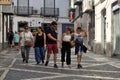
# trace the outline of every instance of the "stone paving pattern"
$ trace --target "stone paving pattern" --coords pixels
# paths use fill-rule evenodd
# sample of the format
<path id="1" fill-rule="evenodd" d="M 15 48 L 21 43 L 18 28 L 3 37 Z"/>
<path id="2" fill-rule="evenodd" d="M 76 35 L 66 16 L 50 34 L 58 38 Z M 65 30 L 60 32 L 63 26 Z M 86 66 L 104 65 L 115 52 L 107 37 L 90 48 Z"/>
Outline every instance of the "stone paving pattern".
<path id="1" fill-rule="evenodd" d="M 36 63 L 34 57 L 34 49 L 31 49 L 29 62 L 28 64 L 24 63 L 22 63 L 21 54 L 20 56 L 20 51 L 16 51 L 13 47 L 13 49 L 9 49 L 5 51 L 1 52 L 0 53 L 0 80 L 120 80 L 120 59 L 106 57 L 103 55 L 95 54 L 89 51 L 85 54 L 83 55 L 82 62 L 83 68 L 81 69 L 77 69 L 77 64 L 76 55 L 74 55 L 74 49 L 72 49 L 72 65 L 71 63 L 72 68 L 68 68 L 68 67 L 66 64 L 64 68 L 61 67 L 60 56 L 61 56 L 59 52 L 58 57 L 57 64 L 59 69 L 53 68 L 53 59 L 52 55 L 49 63 L 47 67 L 42 64 L 36 65 Z"/>

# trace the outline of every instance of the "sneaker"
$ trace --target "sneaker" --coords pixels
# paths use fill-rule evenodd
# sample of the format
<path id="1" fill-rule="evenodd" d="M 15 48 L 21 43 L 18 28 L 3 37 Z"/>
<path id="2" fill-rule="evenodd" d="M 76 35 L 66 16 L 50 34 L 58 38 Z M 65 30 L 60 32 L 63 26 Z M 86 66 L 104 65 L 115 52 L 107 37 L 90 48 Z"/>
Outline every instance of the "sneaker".
<path id="1" fill-rule="evenodd" d="M 68 65 L 68 68 L 71 68 L 71 65 Z"/>
<path id="2" fill-rule="evenodd" d="M 28 63 L 28 60 L 26 60 L 26 63 Z"/>
<path id="3" fill-rule="evenodd" d="M 54 68 L 58 68 L 57 64 L 54 64 Z"/>
<path id="4" fill-rule="evenodd" d="M 35 63 L 38 65 L 40 62 Z"/>
<path id="5" fill-rule="evenodd" d="M 80 64 L 78 64 L 78 69 L 82 68 L 82 65 Z"/>
<path id="6" fill-rule="evenodd" d="M 42 60 L 42 64 L 44 64 L 44 60 Z"/>
<path id="7" fill-rule="evenodd" d="M 48 66 L 48 61 L 46 61 L 45 66 Z"/>
<path id="8" fill-rule="evenodd" d="M 23 64 L 25 61 L 25 59 L 23 59 Z"/>

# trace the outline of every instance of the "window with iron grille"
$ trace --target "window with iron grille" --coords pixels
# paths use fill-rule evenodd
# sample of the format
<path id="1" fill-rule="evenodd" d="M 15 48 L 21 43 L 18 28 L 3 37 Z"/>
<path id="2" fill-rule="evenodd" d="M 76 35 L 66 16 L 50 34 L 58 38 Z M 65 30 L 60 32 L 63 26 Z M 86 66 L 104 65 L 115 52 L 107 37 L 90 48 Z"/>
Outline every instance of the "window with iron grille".
<path id="1" fill-rule="evenodd" d="M 41 8 L 41 16 L 48 17 L 55 17 L 59 16 L 59 8 L 55 8 L 55 0 L 44 0 L 44 7 Z"/>
<path id="2" fill-rule="evenodd" d="M 32 13 L 32 9 L 33 8 L 29 7 L 29 0 L 17 0 L 17 7 L 15 7 L 15 10 L 17 11 L 15 11 L 17 15 L 22 15 L 23 17 L 23 15 L 27 16 L 31 14 Z"/>

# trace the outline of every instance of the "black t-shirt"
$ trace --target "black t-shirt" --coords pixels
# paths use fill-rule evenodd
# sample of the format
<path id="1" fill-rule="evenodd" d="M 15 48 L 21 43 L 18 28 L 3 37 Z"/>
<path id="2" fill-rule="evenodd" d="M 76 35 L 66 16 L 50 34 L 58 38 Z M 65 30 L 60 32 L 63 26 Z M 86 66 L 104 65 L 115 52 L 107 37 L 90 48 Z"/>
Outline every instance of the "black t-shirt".
<path id="1" fill-rule="evenodd" d="M 14 33 L 12 31 L 8 33 L 8 37 L 9 39 L 13 39 L 14 35 Z"/>
<path id="2" fill-rule="evenodd" d="M 36 36 L 35 47 L 44 47 L 44 34 L 43 32 L 41 36 L 40 37 L 37 33 Z"/>
<path id="3" fill-rule="evenodd" d="M 55 38 L 57 39 L 57 33 L 54 31 L 56 30 L 54 30 L 49 27 L 46 32 L 47 35 L 50 34 Z M 47 44 L 56 44 L 57 42 L 51 39 L 47 36 Z"/>

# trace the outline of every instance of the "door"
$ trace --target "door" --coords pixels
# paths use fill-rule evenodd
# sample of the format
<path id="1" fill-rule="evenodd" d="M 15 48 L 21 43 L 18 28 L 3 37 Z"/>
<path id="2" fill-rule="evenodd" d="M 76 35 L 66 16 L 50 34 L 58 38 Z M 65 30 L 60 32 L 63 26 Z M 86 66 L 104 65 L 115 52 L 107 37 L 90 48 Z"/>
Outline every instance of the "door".
<path id="1" fill-rule="evenodd" d="M 74 25 L 72 24 L 62 24 L 62 33 L 64 33 L 65 32 L 67 27 L 70 27 L 73 31 L 74 29 Z"/>
<path id="2" fill-rule="evenodd" d="M 114 44 L 115 54 L 120 54 L 120 25 L 119 27 L 120 23 L 119 20 L 120 22 L 120 15 L 119 10 L 115 12 L 114 15 Z"/>

